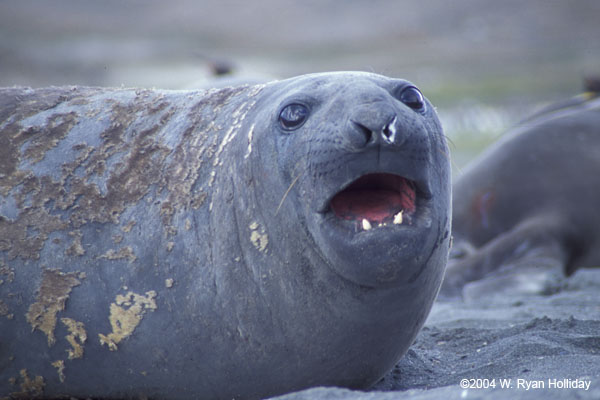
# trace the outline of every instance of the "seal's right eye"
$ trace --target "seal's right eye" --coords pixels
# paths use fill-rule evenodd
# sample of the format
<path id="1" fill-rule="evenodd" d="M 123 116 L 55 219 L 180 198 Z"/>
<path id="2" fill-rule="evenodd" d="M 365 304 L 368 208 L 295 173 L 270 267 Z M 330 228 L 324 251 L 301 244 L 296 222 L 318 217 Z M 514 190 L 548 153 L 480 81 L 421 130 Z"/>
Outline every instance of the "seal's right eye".
<path id="1" fill-rule="evenodd" d="M 302 104 L 294 103 L 286 106 L 282 109 L 279 115 L 279 120 L 282 127 L 286 130 L 293 130 L 299 128 L 306 120 L 308 116 L 309 112 L 308 108 Z"/>

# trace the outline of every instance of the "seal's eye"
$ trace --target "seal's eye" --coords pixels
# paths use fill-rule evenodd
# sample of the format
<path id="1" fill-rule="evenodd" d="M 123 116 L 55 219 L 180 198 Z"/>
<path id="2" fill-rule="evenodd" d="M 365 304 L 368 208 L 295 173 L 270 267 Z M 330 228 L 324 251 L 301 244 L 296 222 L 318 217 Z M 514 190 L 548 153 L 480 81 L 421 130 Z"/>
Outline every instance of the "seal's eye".
<path id="1" fill-rule="evenodd" d="M 304 123 L 308 116 L 309 112 L 308 108 L 302 104 L 294 103 L 288 105 L 283 108 L 279 115 L 279 120 L 283 128 L 287 130 L 293 130 L 298 128 Z"/>
<path id="2" fill-rule="evenodd" d="M 399 99 L 405 104 L 409 107 L 417 111 L 423 111 L 425 107 L 425 103 L 424 98 L 421 92 L 414 86 L 411 86 L 404 89 L 400 94 Z"/>

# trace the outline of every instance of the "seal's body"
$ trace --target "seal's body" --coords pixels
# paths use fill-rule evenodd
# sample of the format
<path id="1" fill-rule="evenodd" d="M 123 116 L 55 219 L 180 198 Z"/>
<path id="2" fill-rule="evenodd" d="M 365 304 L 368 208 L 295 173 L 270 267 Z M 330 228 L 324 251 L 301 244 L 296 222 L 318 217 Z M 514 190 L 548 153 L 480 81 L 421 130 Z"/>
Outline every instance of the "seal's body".
<path id="1" fill-rule="evenodd" d="M 444 294 L 458 293 L 465 284 L 502 270 L 506 272 L 529 267 L 556 266 L 570 276 L 578 267 L 591 267 L 600 265 L 600 175 L 600 98 L 589 95 L 587 101 L 579 98 L 550 107 L 525 121 L 487 150 L 467 167 L 453 186 L 453 225 L 454 247 L 442 290 Z"/>
<path id="2" fill-rule="evenodd" d="M 369 386 L 387 372 L 406 351 L 426 318 L 440 284 L 449 247 L 450 213 L 449 158 L 444 136 L 432 106 L 407 82 L 364 73 L 335 73 L 304 76 L 265 85 L 196 92 L 80 88 L 4 89 L 0 94 L 0 364 L 1 395 L 98 397 L 107 398 L 259 398 L 316 385 L 334 385 L 358 388 Z"/>

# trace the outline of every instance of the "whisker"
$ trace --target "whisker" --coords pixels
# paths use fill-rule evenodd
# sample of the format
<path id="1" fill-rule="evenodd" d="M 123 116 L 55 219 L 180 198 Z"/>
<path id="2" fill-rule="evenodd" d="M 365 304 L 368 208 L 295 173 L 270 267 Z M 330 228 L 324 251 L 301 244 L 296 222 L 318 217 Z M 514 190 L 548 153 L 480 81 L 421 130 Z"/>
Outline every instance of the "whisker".
<path id="1" fill-rule="evenodd" d="M 284 201 L 288 195 L 294 185 L 295 185 L 302 174 L 301 173 L 296 176 L 284 194 L 279 204 L 275 213 L 275 215 L 276 217 L 281 208 Z"/>

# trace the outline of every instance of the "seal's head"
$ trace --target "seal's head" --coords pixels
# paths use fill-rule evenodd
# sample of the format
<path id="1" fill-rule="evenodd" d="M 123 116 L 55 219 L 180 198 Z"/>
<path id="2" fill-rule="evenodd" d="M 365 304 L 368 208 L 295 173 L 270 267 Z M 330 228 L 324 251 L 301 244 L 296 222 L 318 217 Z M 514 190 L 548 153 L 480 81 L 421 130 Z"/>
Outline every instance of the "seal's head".
<path id="1" fill-rule="evenodd" d="M 406 81 L 365 73 L 331 73 L 306 76 L 274 84 L 278 107 L 267 117 L 270 134 L 277 137 L 278 172 L 272 169 L 268 174 L 283 182 L 281 196 L 270 192 L 281 215 L 297 214 L 300 228 L 310 236 L 327 264 L 346 279 L 365 287 L 389 287 L 412 281 L 428 267 L 429 259 L 437 252 L 444 261 L 435 263 L 440 279 L 449 244 L 450 216 L 450 179 L 449 154 L 444 135 L 433 107 L 414 85 Z"/>

